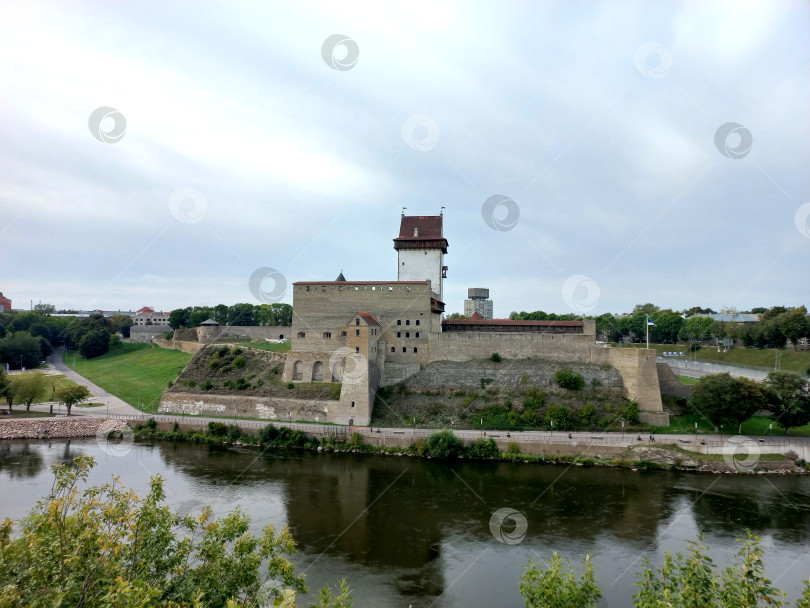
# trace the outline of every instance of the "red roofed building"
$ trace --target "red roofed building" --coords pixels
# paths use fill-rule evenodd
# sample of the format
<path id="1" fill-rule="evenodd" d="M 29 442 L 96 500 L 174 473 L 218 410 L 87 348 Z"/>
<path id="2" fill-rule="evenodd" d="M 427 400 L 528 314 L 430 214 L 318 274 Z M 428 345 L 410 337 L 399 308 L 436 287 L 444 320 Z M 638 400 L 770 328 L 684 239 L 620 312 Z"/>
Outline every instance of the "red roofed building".
<path id="1" fill-rule="evenodd" d="M 12 307 L 11 300 L 3 296 L 2 292 L 0 292 L 0 312 L 7 312 L 11 311 Z"/>
<path id="2" fill-rule="evenodd" d="M 166 312 L 155 312 L 153 308 L 146 306 L 144 306 L 137 311 L 133 319 L 135 325 L 155 325 L 168 326 L 168 322 L 170 313 Z"/>

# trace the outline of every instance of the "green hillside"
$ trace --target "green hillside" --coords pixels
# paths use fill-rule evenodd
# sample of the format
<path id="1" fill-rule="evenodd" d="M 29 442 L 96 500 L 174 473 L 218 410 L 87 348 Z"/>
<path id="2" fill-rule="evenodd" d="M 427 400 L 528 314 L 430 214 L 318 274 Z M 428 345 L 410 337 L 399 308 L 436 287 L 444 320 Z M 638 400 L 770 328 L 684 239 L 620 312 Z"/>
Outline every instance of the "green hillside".
<path id="1" fill-rule="evenodd" d="M 165 349 L 149 343 L 123 343 L 116 353 L 110 352 L 96 358 L 86 360 L 73 351 L 66 351 L 63 355 L 63 362 L 71 367 L 75 366 L 75 371 L 84 377 L 133 406 L 148 412 L 155 412 L 163 392 L 168 386 L 169 382 L 173 382 L 191 359 L 191 355 L 177 350 Z"/>

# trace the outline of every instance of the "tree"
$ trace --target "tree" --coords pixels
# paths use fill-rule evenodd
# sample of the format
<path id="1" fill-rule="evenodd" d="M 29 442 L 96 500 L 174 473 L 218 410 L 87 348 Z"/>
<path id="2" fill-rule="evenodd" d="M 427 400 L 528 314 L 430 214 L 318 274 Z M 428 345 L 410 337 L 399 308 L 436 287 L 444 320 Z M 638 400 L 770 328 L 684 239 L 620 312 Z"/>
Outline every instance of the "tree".
<path id="1" fill-rule="evenodd" d="M 661 310 L 654 313 L 652 316 L 655 326 L 650 328 L 650 332 L 655 338 L 656 342 L 676 344 L 679 333 L 685 321 L 680 315 L 670 310 Z"/>
<path id="2" fill-rule="evenodd" d="M 109 349 L 115 351 L 119 349 L 122 343 L 121 338 L 116 334 L 111 334 L 109 338 Z"/>
<path id="3" fill-rule="evenodd" d="M 765 346 L 769 346 L 775 348 L 783 348 L 786 346 L 787 338 L 783 332 L 780 325 L 779 318 L 771 318 L 759 323 L 762 329 L 762 336 Z"/>
<path id="4" fill-rule="evenodd" d="M 220 304 L 214 307 L 214 320 L 220 325 L 227 325 L 228 321 L 228 305 Z"/>
<path id="5" fill-rule="evenodd" d="M 463 450 L 463 443 L 448 429 L 443 429 L 442 431 L 431 434 L 427 440 L 428 451 L 433 458 L 442 459 L 447 459 L 456 458 Z"/>
<path id="6" fill-rule="evenodd" d="M 86 358 L 93 358 L 101 355 L 107 352 L 110 346 L 110 335 L 108 331 L 101 329 L 86 332 L 79 343 L 79 350 L 82 356 Z"/>
<path id="7" fill-rule="evenodd" d="M 245 303 L 238 303 L 233 305 L 229 308 L 228 319 L 228 325 L 235 326 L 252 326 L 256 324 L 255 308 L 253 304 Z"/>
<path id="8" fill-rule="evenodd" d="M 30 407 L 37 397 L 42 391 L 45 385 L 45 377 L 43 373 L 35 372 L 17 375 L 14 379 L 14 383 L 16 386 L 16 397 L 26 405 L 26 412 L 30 411 Z"/>
<path id="9" fill-rule="evenodd" d="M 82 340 L 87 333 L 95 331 L 98 332 L 115 333 L 111 326 L 111 321 L 100 314 L 95 313 L 86 318 L 74 320 L 68 327 L 65 332 L 65 341 L 67 346 L 74 348 L 79 348 Z M 109 342 L 106 336 L 102 341 L 106 344 Z"/>
<path id="10" fill-rule="evenodd" d="M 189 320 L 191 312 L 191 307 L 180 309 L 176 309 L 171 311 L 169 316 L 168 323 L 172 329 L 176 330 L 182 327 L 189 327 Z"/>
<path id="11" fill-rule="evenodd" d="M 4 373 L 0 372 L 0 398 L 5 398 L 11 415 L 12 411 L 12 407 L 13 401 L 16 395 L 16 386 L 11 376 Z"/>
<path id="12" fill-rule="evenodd" d="M 90 391 L 84 385 L 72 385 L 58 388 L 54 394 L 54 399 L 59 402 L 65 405 L 67 409 L 67 415 L 70 415 L 72 407 L 91 396 Z"/>
<path id="13" fill-rule="evenodd" d="M 237 510 L 215 520 L 208 506 L 196 517 L 173 512 L 165 503 L 163 481 L 158 474 L 151 478 L 147 495 L 141 499 L 134 491 L 121 486 L 115 478 L 109 483 L 82 490 L 95 459 L 82 453 L 70 463 L 53 464 L 55 480 L 51 494 L 37 504 L 23 521 L 21 535 L 12 539 L 13 522 L 7 518 L 0 526 L 0 602 L 4 606 L 64 606 L 142 608 L 154 606 L 256 608 L 269 605 L 294 608 L 296 594 L 307 591 L 303 576 L 295 574 L 295 566 L 289 559 L 297 547 L 286 526 L 277 531 L 271 523 L 257 537 L 249 531 L 249 517 Z M 351 608 L 349 590 L 343 580 L 338 591 L 321 590 L 318 608 Z"/>
<path id="14" fill-rule="evenodd" d="M 781 315 L 776 319 L 782 334 L 792 342 L 794 350 L 797 350 L 797 344 L 801 338 L 810 337 L 810 321 L 808 321 L 806 308 L 802 306 L 798 308 L 794 308 Z"/>
<path id="15" fill-rule="evenodd" d="M 661 309 L 659 307 L 651 303 L 646 303 L 644 304 L 638 304 L 634 306 L 632 313 L 641 312 L 649 316 Z"/>
<path id="16" fill-rule="evenodd" d="M 727 373 L 703 376 L 694 386 L 691 401 L 691 406 L 694 411 L 709 421 L 716 427 L 723 424 L 736 423 L 740 432 L 742 422 L 750 417 L 757 411 L 768 406 L 768 396 L 763 386 L 752 380 L 745 378 L 733 378 Z"/>
<path id="17" fill-rule="evenodd" d="M 56 312 L 56 307 L 54 305 L 40 302 L 33 307 L 34 311 L 39 311 L 48 314 Z"/>
<path id="18" fill-rule="evenodd" d="M 583 574 L 578 579 L 569 562 L 567 568 L 563 566 L 562 558 L 554 551 L 548 569 L 543 569 L 542 561 L 535 563 L 530 561 L 521 578 L 520 592 L 526 601 L 526 608 L 593 608 L 602 595 L 596 583 L 589 555 L 585 557 L 585 566 Z"/>
<path id="19" fill-rule="evenodd" d="M 450 314 L 446 316 L 446 319 L 451 320 L 456 320 L 467 319 L 467 317 L 461 313 L 456 312 Z M 515 314 L 518 314 L 513 312 L 512 314 L 517 315 Z"/>
<path id="20" fill-rule="evenodd" d="M 133 318 L 127 315 L 116 314 L 109 318 L 112 331 L 115 332 L 120 332 L 124 338 L 129 338 L 131 328 L 134 324 Z"/>
<path id="21" fill-rule="evenodd" d="M 776 417 L 776 423 L 786 429 L 788 436 L 791 428 L 799 427 L 810 423 L 810 384 L 800 376 L 791 372 L 777 371 L 770 371 L 765 383 L 770 392 L 770 408 Z"/>
<path id="22" fill-rule="evenodd" d="M 21 367 L 32 368 L 36 368 L 44 356 L 42 350 L 43 344 L 40 337 L 35 337 L 26 331 L 17 331 L 0 340 L 0 363 L 8 363 L 10 367 L 20 369 Z"/>

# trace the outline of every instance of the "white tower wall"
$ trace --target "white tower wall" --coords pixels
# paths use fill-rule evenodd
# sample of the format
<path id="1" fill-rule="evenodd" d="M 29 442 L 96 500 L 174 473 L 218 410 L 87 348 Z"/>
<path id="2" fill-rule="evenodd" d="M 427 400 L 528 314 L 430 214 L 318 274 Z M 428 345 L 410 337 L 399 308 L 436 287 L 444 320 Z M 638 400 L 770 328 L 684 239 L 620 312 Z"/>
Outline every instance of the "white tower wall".
<path id="1" fill-rule="evenodd" d="M 398 254 L 398 279 L 403 281 L 412 280 L 418 281 L 431 280 L 431 290 L 439 295 L 439 299 L 443 301 L 442 280 L 443 252 L 439 249 L 399 249 Z"/>

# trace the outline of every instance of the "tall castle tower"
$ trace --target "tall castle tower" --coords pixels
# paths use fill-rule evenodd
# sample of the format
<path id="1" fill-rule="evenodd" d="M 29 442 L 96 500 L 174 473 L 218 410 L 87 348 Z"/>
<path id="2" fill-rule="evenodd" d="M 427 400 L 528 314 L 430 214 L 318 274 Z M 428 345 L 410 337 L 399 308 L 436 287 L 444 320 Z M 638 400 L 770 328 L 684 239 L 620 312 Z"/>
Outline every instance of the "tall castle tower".
<path id="1" fill-rule="evenodd" d="M 443 256 L 447 254 L 448 242 L 443 236 L 443 214 L 436 216 L 407 216 L 402 212 L 399 236 L 394 239 L 394 247 L 398 254 L 398 272 L 397 279 L 401 281 L 423 281 L 427 279 L 431 281 L 431 290 L 439 296 L 439 300 L 443 302 L 443 278 L 446 278 L 447 266 L 443 266 Z"/>

